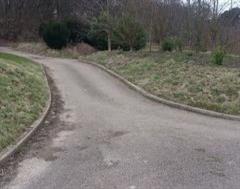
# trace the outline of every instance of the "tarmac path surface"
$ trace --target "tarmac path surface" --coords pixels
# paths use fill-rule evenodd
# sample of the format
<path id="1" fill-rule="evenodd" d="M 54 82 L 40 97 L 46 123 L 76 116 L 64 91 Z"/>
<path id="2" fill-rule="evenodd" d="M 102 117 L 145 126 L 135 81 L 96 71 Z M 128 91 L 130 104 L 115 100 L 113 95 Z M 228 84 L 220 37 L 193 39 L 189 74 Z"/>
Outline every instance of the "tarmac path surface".
<path id="1" fill-rule="evenodd" d="M 75 60 L 67 59 L 41 57 L 27 54 L 20 54 L 43 64 L 47 67 L 63 101 L 62 108 L 54 122 L 55 128 L 62 127 L 51 131 L 51 137 L 42 138 L 45 143 L 37 148 L 32 144 L 17 165 L 15 175 L 5 184 L 4 189 L 240 189 L 240 122 L 214 118 L 169 107 L 149 100 L 132 90 L 118 80 L 96 67 Z M 38 140 L 36 135 L 34 140 Z M 51 123 L 51 120 L 46 122 Z"/>

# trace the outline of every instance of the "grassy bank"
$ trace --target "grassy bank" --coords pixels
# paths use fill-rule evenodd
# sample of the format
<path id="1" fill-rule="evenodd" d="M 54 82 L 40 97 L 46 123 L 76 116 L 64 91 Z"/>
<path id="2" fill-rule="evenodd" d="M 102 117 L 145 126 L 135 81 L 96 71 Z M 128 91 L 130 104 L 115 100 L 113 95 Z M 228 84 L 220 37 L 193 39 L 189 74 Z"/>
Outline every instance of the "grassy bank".
<path id="1" fill-rule="evenodd" d="M 159 52 L 150 54 L 145 52 L 127 53 L 129 52 L 114 52 L 110 53 L 106 52 L 100 52 L 87 56 L 81 58 L 93 61 L 103 65 L 116 72 L 130 81 L 150 92 L 160 97 L 177 102 L 201 108 L 229 114 L 240 115 L 240 61 L 239 57 L 230 56 L 226 57 L 223 66 L 217 66 L 212 64 L 211 61 L 210 54 L 197 54 L 190 52 L 176 53 L 159 53 Z"/>
<path id="2" fill-rule="evenodd" d="M 12 143 L 37 119 L 39 115 L 42 111 L 46 103 L 48 96 L 47 89 L 47 85 L 45 81 L 43 71 L 41 66 L 34 63 L 24 58 L 4 53 L 0 53 L 0 151 L 7 146 Z"/>

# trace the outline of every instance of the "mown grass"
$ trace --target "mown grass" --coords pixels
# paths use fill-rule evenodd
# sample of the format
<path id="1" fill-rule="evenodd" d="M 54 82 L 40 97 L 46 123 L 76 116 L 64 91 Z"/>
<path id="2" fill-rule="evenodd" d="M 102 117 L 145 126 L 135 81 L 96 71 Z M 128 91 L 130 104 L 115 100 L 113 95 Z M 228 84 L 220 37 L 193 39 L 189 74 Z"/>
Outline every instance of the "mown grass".
<path id="1" fill-rule="evenodd" d="M 34 63 L 27 59 L 12 55 L 3 53 L 0 53 L 0 151 L 16 140 L 38 117 L 42 111 L 45 105 L 48 98 L 47 85 L 44 76 L 42 68 L 40 65 Z"/>
<path id="2" fill-rule="evenodd" d="M 239 57 L 229 56 L 225 57 L 224 66 L 213 65 L 211 62 L 210 54 L 206 53 L 196 54 L 192 52 L 184 52 L 162 53 L 158 52 L 154 53 L 140 52 L 131 53 L 125 52 L 116 52 L 118 51 L 110 53 L 106 52 L 99 52 L 82 58 L 96 62 L 105 66 L 113 70 L 124 77 L 148 91 L 160 97 L 177 102 L 197 107 L 229 114 L 240 115 L 240 61 Z"/>

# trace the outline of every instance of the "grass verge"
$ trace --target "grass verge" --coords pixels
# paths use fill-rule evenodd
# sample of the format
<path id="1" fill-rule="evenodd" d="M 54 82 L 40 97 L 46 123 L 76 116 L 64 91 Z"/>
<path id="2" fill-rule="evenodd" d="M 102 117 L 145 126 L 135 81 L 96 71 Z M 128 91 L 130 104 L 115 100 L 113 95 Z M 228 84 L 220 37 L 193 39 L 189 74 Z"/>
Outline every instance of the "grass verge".
<path id="1" fill-rule="evenodd" d="M 116 51 L 111 53 L 105 52 L 100 52 L 80 58 L 89 60 L 103 65 L 119 74 L 135 84 L 143 88 L 153 94 L 172 101 L 219 112 L 236 115 L 240 115 L 240 62 L 239 57 L 229 56 L 225 58 L 224 66 L 217 66 L 212 64 L 211 61 L 210 54 L 197 54 L 190 52 L 186 52 L 180 53 L 176 52 L 172 53 L 163 53 L 131 52 L 120 52 Z"/>
<path id="2" fill-rule="evenodd" d="M 47 84 L 44 77 L 45 77 L 41 66 L 30 61 L 30 60 L 20 57 L 4 53 L 0 53 L 0 151 L 15 141 L 39 116 L 43 109 L 46 104 L 48 97 L 48 93 Z"/>

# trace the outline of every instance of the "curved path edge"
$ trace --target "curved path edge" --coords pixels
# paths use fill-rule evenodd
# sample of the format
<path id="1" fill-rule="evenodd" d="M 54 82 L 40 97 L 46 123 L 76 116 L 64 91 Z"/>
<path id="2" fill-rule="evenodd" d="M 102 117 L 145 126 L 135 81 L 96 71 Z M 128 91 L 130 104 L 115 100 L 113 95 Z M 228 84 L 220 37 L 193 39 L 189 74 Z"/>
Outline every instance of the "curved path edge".
<path id="1" fill-rule="evenodd" d="M 108 73 L 119 80 L 124 83 L 129 87 L 149 99 L 162 104 L 179 109 L 195 113 L 201 114 L 207 116 L 229 120 L 240 121 L 240 116 L 238 116 L 227 114 L 217 112 L 209 110 L 199 108 L 190 106 L 188 105 L 178 103 L 168 100 L 164 99 L 150 93 L 138 86 L 129 81 L 115 72 L 109 69 L 102 65 L 86 60 L 79 59 L 80 62 L 92 65 L 99 68 L 104 71 Z"/>
<path id="2" fill-rule="evenodd" d="M 12 157 L 15 153 L 19 152 L 19 151 L 24 144 L 32 137 L 39 128 L 45 119 L 51 107 L 52 100 L 52 96 L 50 88 L 49 80 L 48 79 L 46 70 L 44 66 L 42 65 L 41 64 L 44 75 L 44 78 L 47 85 L 48 91 L 48 100 L 41 114 L 37 120 L 29 127 L 28 126 L 27 131 L 20 136 L 15 143 L 9 146 L 4 150 L 0 153 L 0 166 L 2 165 Z"/>

